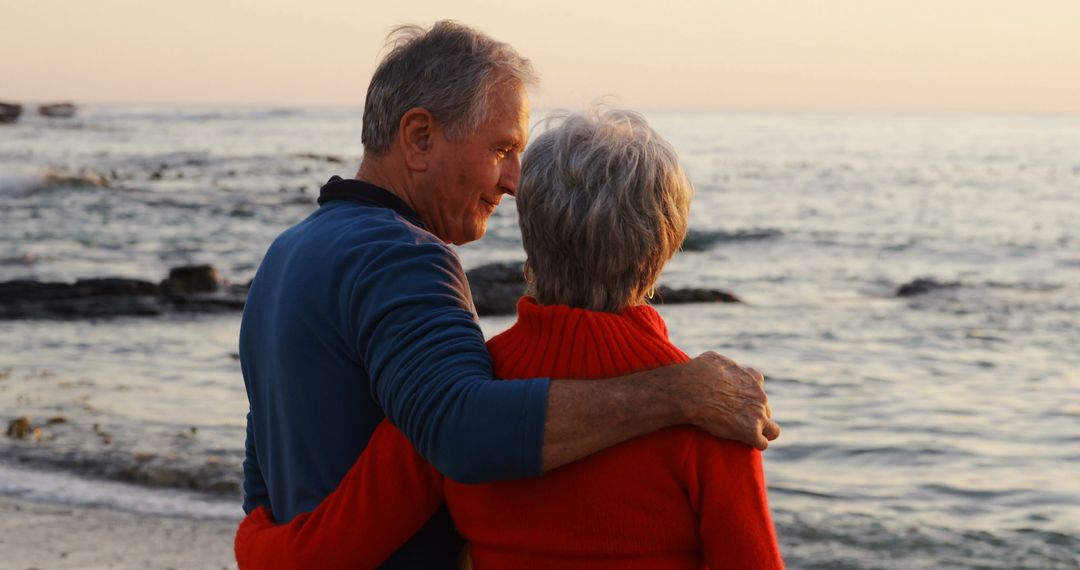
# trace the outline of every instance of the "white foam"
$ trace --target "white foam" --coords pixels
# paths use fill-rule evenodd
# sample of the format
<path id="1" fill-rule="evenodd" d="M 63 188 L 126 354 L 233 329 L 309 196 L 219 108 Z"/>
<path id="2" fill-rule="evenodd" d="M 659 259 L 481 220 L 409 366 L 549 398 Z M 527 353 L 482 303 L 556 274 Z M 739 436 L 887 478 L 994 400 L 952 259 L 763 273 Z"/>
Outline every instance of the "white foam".
<path id="1" fill-rule="evenodd" d="M 0 176 L 0 196 L 18 196 L 23 195 L 29 192 L 34 188 L 41 186 L 45 181 L 44 175 L 40 174 L 19 173 L 21 174 L 3 173 Z"/>
<path id="2" fill-rule="evenodd" d="M 232 500 L 217 498 L 193 492 L 168 489 L 155 489 L 115 482 L 81 478 L 67 473 L 34 469 L 0 463 L 0 495 L 69 506 L 106 508 L 143 515 L 179 517 L 206 520 L 239 520 L 243 515 L 239 499 Z"/>

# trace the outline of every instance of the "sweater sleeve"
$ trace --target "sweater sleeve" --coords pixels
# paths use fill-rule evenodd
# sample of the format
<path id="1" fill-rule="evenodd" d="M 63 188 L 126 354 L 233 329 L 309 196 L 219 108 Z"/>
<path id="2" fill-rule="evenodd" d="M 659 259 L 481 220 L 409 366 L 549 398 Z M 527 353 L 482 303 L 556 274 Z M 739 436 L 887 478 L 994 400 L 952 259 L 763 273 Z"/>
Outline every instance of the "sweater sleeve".
<path id="1" fill-rule="evenodd" d="M 541 452 L 549 382 L 545 378 L 522 382 L 492 382 L 492 364 L 472 307 L 467 281 L 455 254 L 443 244 L 389 242 L 367 256 L 349 290 L 357 348 L 370 376 L 373 395 L 389 418 L 441 473 L 462 483 L 479 483 L 541 475 Z"/>
<path id="2" fill-rule="evenodd" d="M 728 440 L 715 439 L 696 429 L 689 447 L 684 472 L 692 504 L 699 517 L 699 530 L 707 564 L 713 570 L 728 568 L 783 569 L 783 564 L 769 510 L 760 452 L 748 446 Z"/>
<path id="3" fill-rule="evenodd" d="M 270 568 L 282 570 L 312 568 L 376 568 L 411 537 L 429 520 L 443 501 L 443 477 L 420 456 L 399 430 L 384 420 L 375 431 L 369 444 L 335 490 L 321 502 L 314 511 L 297 515 L 286 525 L 275 525 L 270 511 L 265 507 L 258 507 L 242 521 L 234 541 L 234 550 L 240 570 Z"/>

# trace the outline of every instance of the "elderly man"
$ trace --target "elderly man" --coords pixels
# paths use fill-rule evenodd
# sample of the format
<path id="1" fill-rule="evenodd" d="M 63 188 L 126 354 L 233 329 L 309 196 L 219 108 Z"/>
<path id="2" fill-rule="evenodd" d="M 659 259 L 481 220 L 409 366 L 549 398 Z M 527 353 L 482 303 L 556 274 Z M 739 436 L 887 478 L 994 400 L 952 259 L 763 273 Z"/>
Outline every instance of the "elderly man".
<path id="1" fill-rule="evenodd" d="M 250 404 L 244 472 L 245 511 L 267 506 L 279 523 L 311 510 L 337 487 L 383 418 L 389 418 L 439 471 L 460 482 L 482 482 L 535 476 L 631 438 L 674 424 L 695 424 L 719 437 L 736 439 L 762 449 L 780 433 L 770 414 L 759 373 L 710 352 L 687 363 L 602 382 L 576 382 L 553 379 L 495 383 L 462 268 L 448 243 L 461 244 L 483 237 L 487 220 L 504 195 L 513 195 L 520 176 L 520 154 L 526 144 L 529 112 L 525 87 L 536 80 L 531 65 L 510 47 L 454 22 L 439 22 L 429 31 L 411 27 L 398 30 L 397 43 L 375 72 L 368 91 L 363 121 L 364 159 L 354 180 L 332 179 L 321 190 L 319 210 L 274 240 L 253 282 L 241 325 L 240 356 Z M 444 510 L 405 545 L 388 545 L 385 567 L 454 567 L 460 543 Z M 357 540 L 378 540 L 380 521 L 356 520 Z"/>

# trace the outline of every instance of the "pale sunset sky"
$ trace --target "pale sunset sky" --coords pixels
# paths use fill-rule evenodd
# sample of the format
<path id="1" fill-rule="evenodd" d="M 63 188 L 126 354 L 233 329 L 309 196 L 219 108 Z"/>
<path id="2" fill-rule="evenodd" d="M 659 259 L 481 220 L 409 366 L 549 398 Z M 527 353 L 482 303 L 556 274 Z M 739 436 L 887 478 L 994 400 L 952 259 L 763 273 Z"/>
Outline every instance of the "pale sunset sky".
<path id="1" fill-rule="evenodd" d="M 989 0 L 785 0 L 657 0 L 500 2 L 480 0 L 411 0 L 402 2 L 342 0 L 5 0 L 0 11 L 0 101 L 29 102 L 70 100 L 77 102 L 309 105 L 360 105 L 389 28 L 402 22 L 429 25 L 439 19 L 455 19 L 514 45 L 542 74 L 542 84 L 533 94 L 534 108 L 577 107 L 604 96 L 620 105 L 646 110 L 968 112 L 1080 113 L 1080 0 L 1011 1 Z"/>

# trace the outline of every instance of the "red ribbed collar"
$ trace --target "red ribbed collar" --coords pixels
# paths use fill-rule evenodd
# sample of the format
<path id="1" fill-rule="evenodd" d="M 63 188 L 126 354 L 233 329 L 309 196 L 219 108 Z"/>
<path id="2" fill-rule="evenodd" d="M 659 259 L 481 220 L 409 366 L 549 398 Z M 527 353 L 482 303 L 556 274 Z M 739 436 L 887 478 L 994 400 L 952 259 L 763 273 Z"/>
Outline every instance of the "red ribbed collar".
<path id="1" fill-rule="evenodd" d="M 669 341 L 666 325 L 655 309 L 646 305 L 629 307 L 617 313 L 598 312 L 560 305 L 540 305 L 533 297 L 525 296 L 518 301 L 518 320 L 514 325 L 488 342 L 495 364 L 497 376 L 504 378 L 524 378 L 542 376 L 561 378 L 596 378 L 621 375 L 635 371 L 688 360 L 687 356 Z"/>
<path id="2" fill-rule="evenodd" d="M 517 303 L 518 321 L 515 326 L 523 326 L 532 329 L 545 329 L 557 324 L 568 318 L 583 319 L 590 328 L 599 327 L 614 327 L 633 332 L 654 334 L 666 340 L 668 336 L 666 325 L 659 313 L 650 305 L 629 306 L 616 313 L 589 310 L 561 305 L 541 305 L 532 296 L 522 296 Z"/>

